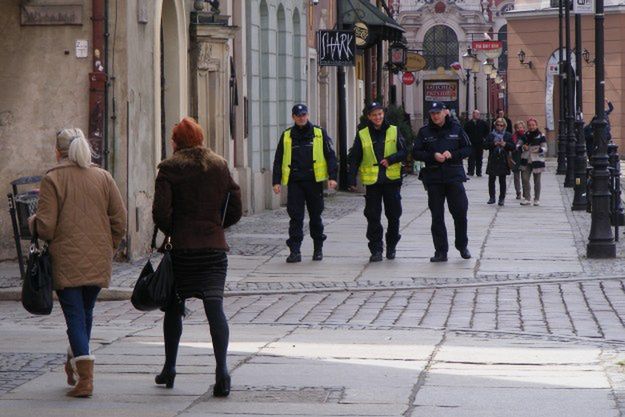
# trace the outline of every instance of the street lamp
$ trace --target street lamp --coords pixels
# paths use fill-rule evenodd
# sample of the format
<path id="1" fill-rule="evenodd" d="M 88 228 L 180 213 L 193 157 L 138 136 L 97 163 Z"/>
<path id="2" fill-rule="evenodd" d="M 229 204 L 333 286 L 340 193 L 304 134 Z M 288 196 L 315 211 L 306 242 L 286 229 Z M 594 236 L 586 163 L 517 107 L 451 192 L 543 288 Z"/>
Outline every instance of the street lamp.
<path id="1" fill-rule="evenodd" d="M 492 72 L 494 67 L 493 64 L 487 60 L 482 64 L 483 70 L 485 75 L 489 76 Z"/>
<path id="2" fill-rule="evenodd" d="M 558 42 L 558 74 L 559 96 L 559 113 L 557 150 L 557 164 L 556 175 L 562 175 L 566 174 L 566 152 L 567 148 L 566 143 L 566 128 L 565 113 L 566 109 L 565 102 L 565 76 L 563 69 L 563 63 L 564 59 L 563 54 L 563 30 L 564 2 L 568 0 L 558 0 L 558 21 L 559 25 Z"/>
<path id="3" fill-rule="evenodd" d="M 473 73 L 473 86 L 474 104 L 474 108 L 477 109 L 478 108 L 477 95 L 477 74 L 480 72 L 481 68 L 481 64 L 480 60 L 476 58 L 470 71 Z"/>
<path id="4" fill-rule="evenodd" d="M 594 152 L 591 160 L 593 181 L 591 186 L 592 200 L 591 226 L 587 248 L 587 258 L 616 258 L 616 249 L 610 222 L 610 199 L 608 163 L 605 112 L 604 108 L 605 90 L 604 55 L 604 0 L 596 0 L 595 21 L 595 49 L 596 53 L 595 64 L 595 106 L 596 118 L 593 124 L 593 132 Z"/>
<path id="5" fill-rule="evenodd" d="M 466 72 L 466 92 L 465 96 L 466 98 L 465 109 L 467 121 L 469 117 L 469 105 L 470 83 L 470 74 L 472 70 L 477 59 L 471 52 L 471 48 L 467 48 L 467 52 L 462 56 L 462 65 Z"/>

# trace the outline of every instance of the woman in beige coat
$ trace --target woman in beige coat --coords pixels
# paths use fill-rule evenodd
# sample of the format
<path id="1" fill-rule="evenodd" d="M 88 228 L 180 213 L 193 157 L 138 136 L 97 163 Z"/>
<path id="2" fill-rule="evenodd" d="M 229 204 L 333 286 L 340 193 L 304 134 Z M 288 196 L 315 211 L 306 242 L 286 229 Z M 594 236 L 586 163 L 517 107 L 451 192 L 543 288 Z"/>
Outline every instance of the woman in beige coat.
<path id="1" fill-rule="evenodd" d="M 29 220 L 39 238 L 48 242 L 52 263 L 53 283 L 65 317 L 70 347 L 65 368 L 68 384 L 76 386 L 67 394 L 74 397 L 87 397 L 92 395 L 94 357 L 90 354 L 89 343 L 95 302 L 100 289 L 108 287 L 111 278 L 113 252 L 125 235 L 126 223 L 126 211 L 118 187 L 109 173 L 91 164 L 91 148 L 80 129 L 62 129 L 56 136 L 56 157 L 58 164 L 47 172 L 41 183 L 37 214 Z"/>

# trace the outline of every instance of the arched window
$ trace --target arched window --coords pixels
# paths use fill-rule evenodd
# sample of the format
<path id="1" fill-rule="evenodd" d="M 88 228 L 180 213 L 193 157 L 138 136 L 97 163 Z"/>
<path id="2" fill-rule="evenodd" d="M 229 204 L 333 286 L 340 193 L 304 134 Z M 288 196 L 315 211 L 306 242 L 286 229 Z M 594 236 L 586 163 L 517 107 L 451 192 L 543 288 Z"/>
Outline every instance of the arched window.
<path id="1" fill-rule="evenodd" d="M 457 37 L 453 29 L 445 25 L 438 25 L 431 28 L 426 32 L 423 43 L 424 58 L 427 60 L 427 70 L 434 70 L 440 67 L 449 68 L 451 64 L 459 60 L 459 46 Z"/>
<path id="2" fill-rule="evenodd" d="M 503 25 L 499 30 L 497 39 L 503 43 L 502 52 L 498 59 L 498 69 L 501 71 L 507 71 L 508 56 L 507 33 L 507 25 Z"/>

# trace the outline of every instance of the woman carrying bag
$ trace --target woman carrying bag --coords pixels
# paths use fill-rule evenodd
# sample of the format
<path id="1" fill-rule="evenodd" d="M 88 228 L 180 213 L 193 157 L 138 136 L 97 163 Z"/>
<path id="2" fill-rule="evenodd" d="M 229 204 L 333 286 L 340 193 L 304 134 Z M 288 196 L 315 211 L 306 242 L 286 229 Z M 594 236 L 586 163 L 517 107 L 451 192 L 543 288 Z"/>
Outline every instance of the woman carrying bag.
<path id="1" fill-rule="evenodd" d="M 155 379 L 156 384 L 163 384 L 168 388 L 173 388 L 176 375 L 176 358 L 182 331 L 182 318 L 184 314 L 184 301 L 188 298 L 198 298 L 202 300 L 209 325 L 216 365 L 213 395 L 224 397 L 230 393 L 230 380 L 226 359 L 229 336 L 229 328 L 223 308 L 223 296 L 228 263 L 226 253 L 229 249 L 225 239 L 224 228 L 234 224 L 240 219 L 242 212 L 240 189 L 232 178 L 226 161 L 211 150 L 203 146 L 204 136 L 200 125 L 191 118 L 185 118 L 173 128 L 171 141 L 174 152 L 173 156 L 161 162 L 156 180 L 153 208 L 153 219 L 156 226 L 171 238 L 171 256 L 173 268 L 175 294 L 166 309 L 163 326 L 165 350 L 165 361 L 162 371 Z"/>
<path id="2" fill-rule="evenodd" d="M 60 130 L 56 137 L 56 157 L 58 164 L 47 172 L 41 183 L 38 210 L 29 220 L 41 240 L 48 241 L 52 269 L 53 283 L 65 317 L 70 346 L 65 367 L 68 385 L 76 385 L 66 395 L 74 397 L 90 397 L 93 391 L 94 358 L 89 348 L 95 301 L 100 290 L 109 286 L 112 269 L 112 259 L 114 251 L 126 233 L 126 211 L 118 187 L 109 173 L 91 164 L 92 151 L 80 128 Z"/>
<path id="3" fill-rule="evenodd" d="M 523 152 L 521 158 L 523 194 L 523 199 L 520 204 L 524 206 L 528 206 L 532 204 L 531 199 L 531 189 L 530 178 L 533 177 L 534 187 L 534 197 L 533 206 L 540 206 L 541 176 L 545 169 L 545 158 L 547 151 L 547 142 L 545 137 L 538 128 L 538 124 L 537 120 L 530 117 L 527 121 L 528 130 L 520 140 L 517 146 L 520 146 Z"/>

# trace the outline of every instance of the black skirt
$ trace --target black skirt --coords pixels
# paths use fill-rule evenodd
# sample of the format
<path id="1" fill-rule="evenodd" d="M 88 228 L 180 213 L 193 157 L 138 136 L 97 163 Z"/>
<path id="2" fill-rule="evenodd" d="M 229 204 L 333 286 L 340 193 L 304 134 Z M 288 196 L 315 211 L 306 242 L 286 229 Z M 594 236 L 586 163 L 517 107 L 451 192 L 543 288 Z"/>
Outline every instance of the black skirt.
<path id="1" fill-rule="evenodd" d="M 224 290 L 228 263 L 226 252 L 222 251 L 172 251 L 172 260 L 175 283 L 175 291 L 182 301 L 188 298 L 211 299 L 223 299 Z"/>

